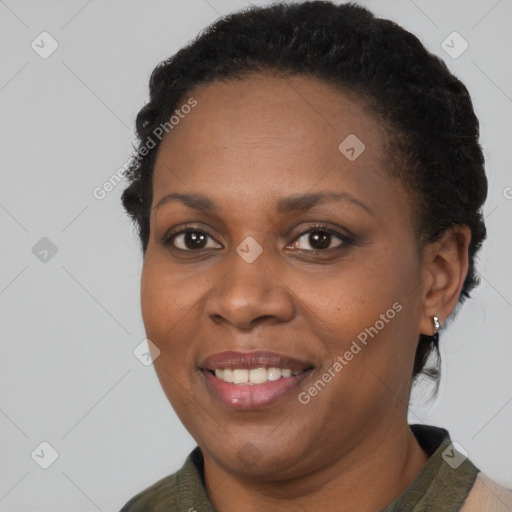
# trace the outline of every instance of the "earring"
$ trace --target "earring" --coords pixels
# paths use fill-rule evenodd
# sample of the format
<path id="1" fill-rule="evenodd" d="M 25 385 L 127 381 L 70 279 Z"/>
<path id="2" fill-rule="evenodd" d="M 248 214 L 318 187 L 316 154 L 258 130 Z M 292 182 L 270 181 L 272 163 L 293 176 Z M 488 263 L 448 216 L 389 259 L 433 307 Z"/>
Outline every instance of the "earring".
<path id="1" fill-rule="evenodd" d="M 433 344 L 437 344 L 439 339 L 439 332 L 441 327 L 438 316 L 433 316 L 434 332 L 433 336 L 431 336 L 431 341 Z"/>

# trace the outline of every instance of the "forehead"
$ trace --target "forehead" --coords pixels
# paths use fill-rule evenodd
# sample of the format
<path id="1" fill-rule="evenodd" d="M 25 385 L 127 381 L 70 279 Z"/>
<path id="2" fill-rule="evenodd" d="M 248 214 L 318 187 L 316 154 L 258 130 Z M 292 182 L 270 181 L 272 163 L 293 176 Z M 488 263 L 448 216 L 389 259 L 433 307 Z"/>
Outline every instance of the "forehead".
<path id="1" fill-rule="evenodd" d="M 358 188 L 377 190 L 393 180 L 384 169 L 384 135 L 380 124 L 362 101 L 321 80 L 305 76 L 279 76 L 267 74 L 252 74 L 240 80 L 219 81 L 198 87 L 189 93 L 182 103 L 192 96 L 198 104 L 165 136 L 159 148 L 154 171 L 154 201 L 169 191 L 197 192 L 216 197 L 231 197 L 234 193 L 248 201 L 261 202 L 262 195 L 276 197 L 289 193 L 303 193 L 315 188 L 343 187 L 349 192 L 358 192 Z"/>

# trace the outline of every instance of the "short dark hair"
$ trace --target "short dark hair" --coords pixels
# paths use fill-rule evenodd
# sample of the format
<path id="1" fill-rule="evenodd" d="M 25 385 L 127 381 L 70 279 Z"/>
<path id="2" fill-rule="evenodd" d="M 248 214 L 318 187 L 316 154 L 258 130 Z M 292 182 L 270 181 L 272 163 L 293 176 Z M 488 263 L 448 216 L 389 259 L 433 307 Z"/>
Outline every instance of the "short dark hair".
<path id="1" fill-rule="evenodd" d="M 475 257 L 487 234 L 481 209 L 487 195 L 487 181 L 482 150 L 479 143 L 479 125 L 468 90 L 448 69 L 442 60 L 428 51 L 415 36 L 390 20 L 377 18 L 367 9 L 354 3 L 337 4 L 327 1 L 307 1 L 290 4 L 282 2 L 263 7 L 253 6 L 218 19 L 191 42 L 153 70 L 150 80 L 150 100 L 139 112 L 136 119 L 138 143 L 127 170 L 129 185 L 122 194 L 123 206 L 136 224 L 144 256 L 149 239 L 153 168 L 160 140 L 156 140 L 151 151 L 141 151 L 156 129 L 168 121 L 185 97 L 195 86 L 225 79 L 239 79 L 252 72 L 272 72 L 284 75 L 307 75 L 324 80 L 352 94 L 368 107 L 389 130 L 386 145 L 388 171 L 399 179 L 413 199 L 416 237 L 420 246 L 439 239 L 447 229 L 455 225 L 467 225 L 471 231 L 469 250 L 469 268 L 459 300 L 459 306 L 479 282 L 475 267 Z M 429 336 L 420 334 L 413 370 L 413 379 L 422 372 L 437 381 L 439 376 L 439 347 Z M 431 354 L 437 359 L 433 366 L 426 367 Z"/>

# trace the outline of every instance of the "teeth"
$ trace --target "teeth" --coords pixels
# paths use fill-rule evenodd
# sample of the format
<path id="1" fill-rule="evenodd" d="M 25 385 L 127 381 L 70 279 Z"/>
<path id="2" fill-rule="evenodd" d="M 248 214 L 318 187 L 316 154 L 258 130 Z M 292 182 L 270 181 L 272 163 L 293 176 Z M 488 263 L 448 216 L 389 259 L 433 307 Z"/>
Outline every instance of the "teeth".
<path id="1" fill-rule="evenodd" d="M 292 371 L 291 369 L 271 368 L 266 368 L 262 367 L 249 370 L 247 369 L 234 369 L 228 368 L 215 370 L 215 376 L 225 382 L 236 384 L 244 384 L 248 385 L 264 383 L 268 381 L 275 381 L 281 378 L 287 378 L 299 375 L 302 371 Z"/>
<path id="2" fill-rule="evenodd" d="M 259 368 L 255 369 L 251 369 L 249 372 L 249 381 L 254 384 L 258 384 L 263 383 L 267 381 L 267 370 L 264 368 Z"/>
<path id="3" fill-rule="evenodd" d="M 233 372 L 233 383 L 236 384 L 242 384 L 248 382 L 249 374 L 249 370 L 245 369 L 234 369 Z"/>
<path id="4" fill-rule="evenodd" d="M 277 380 L 280 378 L 281 378 L 281 369 L 279 368 L 270 368 L 267 370 L 268 376 L 268 380 L 272 381 Z"/>

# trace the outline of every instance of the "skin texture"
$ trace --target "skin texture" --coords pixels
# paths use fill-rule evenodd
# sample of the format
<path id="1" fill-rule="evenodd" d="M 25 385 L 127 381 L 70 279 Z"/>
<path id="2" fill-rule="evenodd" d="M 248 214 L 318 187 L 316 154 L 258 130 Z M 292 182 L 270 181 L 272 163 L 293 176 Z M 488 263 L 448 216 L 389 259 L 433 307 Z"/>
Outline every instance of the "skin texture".
<path id="1" fill-rule="evenodd" d="M 315 78 L 252 74 L 241 80 L 216 82 L 190 92 L 199 104 L 165 137 L 157 155 L 153 186 L 153 207 L 168 193 L 203 194 L 217 205 L 216 213 L 197 211 L 176 200 L 151 210 L 151 235 L 144 261 L 141 286 L 142 313 L 147 335 L 161 352 L 154 364 L 163 389 L 179 417 L 204 452 L 206 487 L 215 508 L 221 512 L 240 510 L 327 510 L 380 510 L 400 494 L 428 461 L 406 423 L 413 362 L 419 333 L 433 335 L 432 315 L 437 315 L 443 323 L 456 304 L 467 270 L 468 227 L 454 227 L 442 240 L 419 249 L 413 231 L 411 201 L 400 184 L 384 168 L 384 132 L 374 116 L 350 96 Z M 315 368 L 300 387 L 266 408 L 236 412 L 218 401 L 207 389 L 198 362 L 210 355 L 227 350 L 247 352 L 259 349 L 277 352 L 309 362 Z M 397 302 L 403 307 L 333 379 L 306 406 L 296 399 L 326 372 L 365 328 L 372 326 Z M 305 212 L 278 213 L 277 201 L 285 196 L 324 191 L 348 194 L 366 207 L 345 200 L 320 202 Z M 189 248 L 181 235 L 168 247 L 163 243 L 170 230 L 180 231 L 189 225 L 208 234 L 204 249 Z M 353 243 L 346 243 L 333 235 L 328 249 L 318 249 L 307 235 L 319 231 L 313 226 L 320 221 L 343 236 L 353 233 Z M 352 163 L 337 148 L 349 134 L 355 134 L 365 145 L 365 151 Z M 246 263 L 235 250 L 247 236 L 254 238 L 264 251 L 253 263 Z"/>

